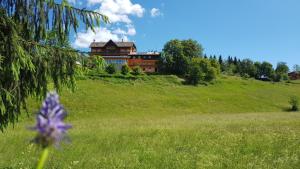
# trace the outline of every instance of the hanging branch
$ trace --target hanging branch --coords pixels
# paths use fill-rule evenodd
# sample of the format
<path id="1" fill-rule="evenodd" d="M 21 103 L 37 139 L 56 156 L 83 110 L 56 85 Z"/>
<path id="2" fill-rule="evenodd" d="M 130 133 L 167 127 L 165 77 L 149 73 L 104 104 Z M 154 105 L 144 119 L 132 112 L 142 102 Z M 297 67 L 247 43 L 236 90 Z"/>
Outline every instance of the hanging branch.
<path id="1" fill-rule="evenodd" d="M 71 28 L 76 32 L 81 22 L 86 28 L 94 30 L 94 26 L 99 26 L 101 21 L 108 24 L 108 18 L 102 14 L 84 9 L 80 9 L 70 6 L 66 0 L 62 0 L 61 5 L 52 0 L 0 0 L 0 130 L 2 131 L 7 127 L 9 123 L 13 124 L 17 121 L 22 109 L 26 109 L 26 101 L 29 96 L 34 96 L 38 98 L 44 98 L 48 89 L 48 84 L 52 81 L 56 90 L 60 90 L 62 86 L 67 86 L 74 89 L 75 84 L 75 80 L 74 76 L 75 72 L 76 59 L 80 52 L 69 47 L 68 43 L 68 39 Z"/>

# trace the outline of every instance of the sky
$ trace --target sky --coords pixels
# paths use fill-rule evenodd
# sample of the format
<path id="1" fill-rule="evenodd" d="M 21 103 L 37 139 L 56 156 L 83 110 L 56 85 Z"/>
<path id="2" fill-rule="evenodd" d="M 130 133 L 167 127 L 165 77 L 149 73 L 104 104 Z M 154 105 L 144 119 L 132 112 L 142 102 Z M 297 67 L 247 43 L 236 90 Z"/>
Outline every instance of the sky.
<path id="1" fill-rule="evenodd" d="M 70 38 L 73 46 L 79 50 L 88 51 L 88 46 L 93 40 L 100 41 L 106 41 L 110 39 L 116 40 L 135 41 L 139 52 L 154 51 L 161 51 L 165 43 L 172 39 L 193 39 L 198 41 L 203 46 L 205 54 L 210 55 L 235 56 L 239 58 L 249 58 L 255 61 L 269 61 L 275 65 L 279 62 L 284 61 L 291 67 L 296 64 L 300 64 L 300 0 L 183 0 L 96 0 L 69 0 L 75 7 L 91 9 L 106 15 L 110 18 L 110 24 L 102 25 L 96 29 L 96 34 L 90 30 L 81 29 L 77 35 L 72 34 Z"/>

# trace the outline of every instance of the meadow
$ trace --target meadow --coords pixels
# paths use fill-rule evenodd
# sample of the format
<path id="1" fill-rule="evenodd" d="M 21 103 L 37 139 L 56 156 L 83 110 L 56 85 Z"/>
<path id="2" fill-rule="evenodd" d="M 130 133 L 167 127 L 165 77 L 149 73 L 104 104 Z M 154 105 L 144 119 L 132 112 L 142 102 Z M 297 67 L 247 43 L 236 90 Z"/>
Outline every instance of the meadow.
<path id="1" fill-rule="evenodd" d="M 74 126 L 69 133 L 70 142 L 63 143 L 58 149 L 52 148 L 51 157 L 47 164 L 47 168 L 143 168 L 181 169 L 206 168 L 248 168 L 263 169 L 274 168 L 289 169 L 300 168 L 300 112 L 289 112 L 289 97 L 293 95 L 300 95 L 300 82 L 282 83 L 263 82 L 250 79 L 246 80 L 238 77 L 221 76 L 213 85 L 187 86 L 181 84 L 181 79 L 174 76 L 146 76 L 141 79 L 131 80 L 112 78 L 98 78 L 78 81 L 75 93 L 64 89 L 61 95 L 61 100 L 69 114 L 67 121 Z M 14 127 L 10 126 L 4 133 L 0 133 L 0 168 L 34 168 L 40 152 L 38 148 L 29 142 L 36 134 L 27 128 L 34 125 L 34 113 L 40 108 L 40 102 L 32 99 L 29 102 L 31 112 L 28 116 L 24 115 Z"/>

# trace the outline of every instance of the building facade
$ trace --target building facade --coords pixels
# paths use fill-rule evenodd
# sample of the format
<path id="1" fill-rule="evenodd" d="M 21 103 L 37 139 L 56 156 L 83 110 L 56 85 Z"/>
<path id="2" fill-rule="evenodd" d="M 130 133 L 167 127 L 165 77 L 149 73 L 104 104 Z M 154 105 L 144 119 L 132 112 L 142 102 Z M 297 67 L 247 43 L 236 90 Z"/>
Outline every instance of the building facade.
<path id="1" fill-rule="evenodd" d="M 291 80 L 299 80 L 300 78 L 300 72 L 299 72 L 293 71 L 295 72 L 290 72 L 288 75 Z"/>
<path id="2" fill-rule="evenodd" d="M 128 64 L 128 66 L 132 68 L 137 66 L 141 67 L 144 72 L 149 73 L 157 72 L 157 64 L 160 58 L 161 54 L 156 52 L 152 52 L 138 53 L 137 50 L 136 46 L 134 42 L 115 42 L 111 40 L 107 42 L 93 42 L 90 46 L 91 50 L 90 54 L 91 56 L 96 55 L 102 56 L 105 60 L 107 64 L 115 64 L 119 70 L 124 64 Z"/>

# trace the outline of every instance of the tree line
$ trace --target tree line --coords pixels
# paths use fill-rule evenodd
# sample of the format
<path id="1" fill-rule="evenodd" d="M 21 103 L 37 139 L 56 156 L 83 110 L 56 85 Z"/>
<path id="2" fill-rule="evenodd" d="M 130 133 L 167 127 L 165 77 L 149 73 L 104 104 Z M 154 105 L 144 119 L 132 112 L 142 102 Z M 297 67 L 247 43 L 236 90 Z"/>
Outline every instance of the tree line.
<path id="1" fill-rule="evenodd" d="M 160 73 L 167 74 L 172 74 L 177 75 L 186 79 L 186 83 L 196 85 L 200 83 L 205 83 L 213 81 L 219 74 L 236 75 L 246 78 L 254 78 L 260 80 L 277 82 L 290 79 L 288 76 L 289 68 L 285 62 L 279 62 L 275 67 L 270 63 L 266 61 L 263 62 L 253 61 L 250 59 L 241 59 L 234 57 L 228 56 L 225 60 L 221 55 L 217 57 L 216 55 L 207 56 L 206 54 L 203 54 L 203 48 L 201 44 L 196 41 L 191 39 L 187 40 L 181 40 L 175 39 L 169 41 L 165 44 L 163 49 L 161 61 L 159 63 L 159 69 Z M 300 66 L 295 65 L 294 69 L 299 72 Z"/>

